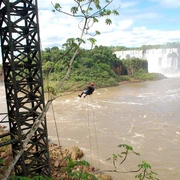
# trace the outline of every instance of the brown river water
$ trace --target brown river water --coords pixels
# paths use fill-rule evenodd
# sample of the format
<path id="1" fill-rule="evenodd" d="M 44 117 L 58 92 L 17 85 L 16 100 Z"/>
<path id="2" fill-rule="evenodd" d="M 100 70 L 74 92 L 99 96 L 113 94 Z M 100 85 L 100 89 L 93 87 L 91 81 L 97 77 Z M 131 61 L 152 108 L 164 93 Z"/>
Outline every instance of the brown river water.
<path id="1" fill-rule="evenodd" d="M 52 106 L 47 114 L 48 131 L 49 139 L 56 143 L 60 142 L 60 146 L 65 147 L 77 146 L 83 150 L 85 154 L 83 158 L 102 170 L 108 170 L 113 169 L 112 161 L 105 161 L 115 153 L 120 153 L 119 144 L 127 144 L 133 147 L 134 151 L 140 153 L 140 156 L 130 154 L 126 162 L 119 167 L 119 171 L 138 170 L 137 165 L 144 160 L 149 163 L 154 171 L 158 173 L 159 180 L 180 180 L 180 77 L 172 77 L 162 80 L 137 83 L 123 84 L 117 87 L 96 89 L 93 95 L 80 98 L 77 96 L 79 92 L 73 93 L 59 97 L 54 101 Z M 134 180 L 136 174 L 108 173 L 116 180 Z M 3 86 L 1 86 L 1 112 L 5 112 L 5 97 L 3 93 Z M 58 131 L 56 131 L 55 121 L 57 125 Z"/>

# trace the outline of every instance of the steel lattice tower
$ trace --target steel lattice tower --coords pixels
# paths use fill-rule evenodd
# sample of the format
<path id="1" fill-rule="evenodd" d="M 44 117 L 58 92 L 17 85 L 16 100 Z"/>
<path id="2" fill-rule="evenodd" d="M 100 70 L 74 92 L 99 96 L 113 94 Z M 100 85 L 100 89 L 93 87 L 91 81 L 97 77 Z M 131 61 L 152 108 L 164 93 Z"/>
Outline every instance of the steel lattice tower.
<path id="1" fill-rule="evenodd" d="M 9 132 L 0 136 L 0 138 L 10 136 L 11 138 L 9 141 L 3 144 L 1 142 L 0 147 L 8 144 L 12 145 L 13 156 L 15 157 L 18 152 L 22 149 L 22 142 L 27 136 L 33 124 L 41 113 L 45 105 L 42 75 L 41 58 L 40 46 L 39 27 L 38 19 L 37 0 L 0 0 L 0 29 L 1 43 L 5 88 L 7 101 L 7 105 L 9 128 Z M 33 136 L 23 154 L 15 166 L 15 171 L 16 175 L 27 176 L 32 177 L 36 175 L 40 175 L 50 177 L 49 158 L 47 130 L 46 117 L 43 121 Z"/>

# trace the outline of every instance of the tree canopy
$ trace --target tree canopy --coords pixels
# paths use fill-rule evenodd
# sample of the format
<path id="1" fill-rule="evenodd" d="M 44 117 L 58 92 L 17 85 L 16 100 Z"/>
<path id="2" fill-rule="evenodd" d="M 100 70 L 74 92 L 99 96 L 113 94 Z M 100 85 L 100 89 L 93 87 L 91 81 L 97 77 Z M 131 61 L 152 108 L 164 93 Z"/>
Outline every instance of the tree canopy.
<path id="1" fill-rule="evenodd" d="M 88 50 L 84 49 L 80 49 L 76 57 L 72 66 L 72 71 L 68 79 L 65 83 L 63 90 L 75 90 L 80 89 L 92 81 L 96 83 L 96 87 L 101 87 L 116 86 L 120 81 L 124 80 L 125 75 L 134 75 L 134 73 L 142 69 L 147 73 L 147 61 L 138 59 L 128 60 L 122 60 L 118 59 L 114 53 L 113 55 L 113 51 L 110 47 L 102 46 L 95 46 L 95 48 Z M 64 76 L 67 70 L 69 62 L 73 53 L 71 52 L 66 54 L 66 50 L 63 50 L 53 47 L 42 52 L 43 66 L 43 72 L 46 82 L 47 78 L 47 75 L 51 69 L 51 73 L 49 75 L 50 86 L 54 86 L 59 83 L 59 82 Z"/>

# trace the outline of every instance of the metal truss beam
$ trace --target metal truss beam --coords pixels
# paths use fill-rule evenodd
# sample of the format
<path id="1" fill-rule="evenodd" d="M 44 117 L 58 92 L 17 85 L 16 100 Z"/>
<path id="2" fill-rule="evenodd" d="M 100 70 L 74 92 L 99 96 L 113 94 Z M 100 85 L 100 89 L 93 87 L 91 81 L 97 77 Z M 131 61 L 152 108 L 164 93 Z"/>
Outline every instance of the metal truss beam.
<path id="1" fill-rule="evenodd" d="M 27 136 L 33 124 L 41 113 L 45 105 L 44 102 L 44 93 L 42 76 L 41 57 L 40 47 L 39 26 L 38 21 L 37 0 L 0 0 L 0 18 L 2 58 L 3 62 L 4 78 L 5 87 L 7 102 L 9 129 L 9 133 L 4 135 L 10 136 L 10 141 L 4 144 L 11 144 L 12 146 L 13 156 L 15 157 L 19 151 L 23 148 L 23 141 Z M 47 130 L 46 117 L 31 139 L 23 154 L 15 166 L 15 171 L 16 175 L 27 176 L 31 177 L 36 175 L 40 175 L 50 177 L 49 158 Z"/>

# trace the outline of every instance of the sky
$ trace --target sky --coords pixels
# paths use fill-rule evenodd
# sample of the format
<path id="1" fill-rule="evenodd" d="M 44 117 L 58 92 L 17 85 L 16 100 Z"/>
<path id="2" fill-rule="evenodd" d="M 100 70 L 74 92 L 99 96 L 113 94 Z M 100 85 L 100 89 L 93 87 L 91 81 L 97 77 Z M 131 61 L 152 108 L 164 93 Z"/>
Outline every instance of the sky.
<path id="1" fill-rule="evenodd" d="M 140 47 L 146 45 L 165 44 L 169 42 L 180 42 L 180 0 L 114 0 L 108 8 L 111 9 L 118 9 L 119 15 L 114 17 L 114 15 L 110 16 L 112 23 L 111 25 L 107 25 L 104 23 L 104 19 L 99 19 L 99 22 L 95 24 L 90 28 L 89 32 L 94 32 L 96 29 L 102 33 L 100 35 L 93 37 L 97 40 L 96 45 L 113 46 Z M 78 25 L 82 19 L 76 19 L 67 15 L 57 12 L 52 12 L 53 7 L 52 3 L 58 2 L 61 6 L 63 11 L 69 12 L 70 8 L 74 5 L 74 0 L 38 0 L 39 20 L 40 27 L 41 45 L 42 49 L 49 47 L 57 46 L 61 48 L 68 38 L 76 38 L 80 36 L 81 32 Z M 89 47 L 88 43 L 84 45 L 84 49 Z M 83 37 L 85 40 L 89 38 L 88 36 Z M 100 1 L 104 3 L 104 0 Z"/>

